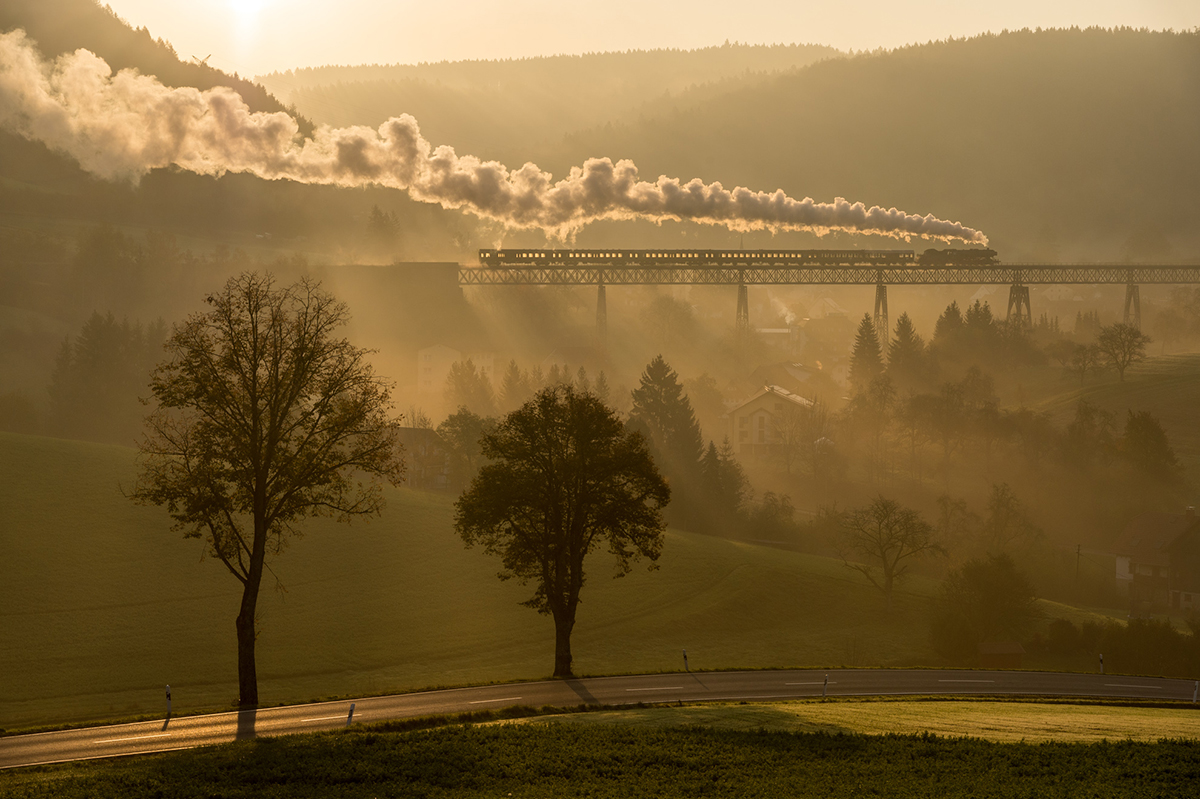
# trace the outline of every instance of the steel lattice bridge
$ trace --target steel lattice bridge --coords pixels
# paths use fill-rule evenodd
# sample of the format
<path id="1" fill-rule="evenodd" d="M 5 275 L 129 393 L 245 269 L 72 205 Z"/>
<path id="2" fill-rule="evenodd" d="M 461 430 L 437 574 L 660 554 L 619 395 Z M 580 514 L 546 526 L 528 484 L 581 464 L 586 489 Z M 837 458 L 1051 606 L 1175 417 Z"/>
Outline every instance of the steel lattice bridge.
<path id="1" fill-rule="evenodd" d="M 575 250 L 508 249 L 479 251 L 480 265 L 459 267 L 459 283 L 466 286 L 505 285 L 547 286 L 554 285 L 598 286 L 597 322 L 602 333 L 606 327 L 606 285 L 738 285 L 737 327 L 744 330 L 749 326 L 747 285 L 876 285 L 875 322 L 879 330 L 888 331 L 887 285 L 1010 285 L 1007 318 L 1028 324 L 1032 320 L 1029 296 L 1029 285 L 1122 284 L 1126 286 L 1125 323 L 1140 326 L 1140 284 L 1200 284 L 1200 265 L 1158 264 L 1003 264 L 990 249 L 929 250 L 919 255 L 911 250 Z"/>

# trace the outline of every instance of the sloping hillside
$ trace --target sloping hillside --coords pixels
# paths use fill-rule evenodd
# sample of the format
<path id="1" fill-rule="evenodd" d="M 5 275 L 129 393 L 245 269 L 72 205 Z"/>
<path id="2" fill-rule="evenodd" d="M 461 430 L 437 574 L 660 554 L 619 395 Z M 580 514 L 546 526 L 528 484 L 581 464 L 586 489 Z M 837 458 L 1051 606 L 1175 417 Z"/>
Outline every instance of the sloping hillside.
<path id="1" fill-rule="evenodd" d="M 0 727 L 119 715 L 157 709 L 163 683 L 172 684 L 178 710 L 220 707 L 237 695 L 234 629 L 239 587 L 218 561 L 203 558 L 200 542 L 183 540 L 160 509 L 134 506 L 121 495 L 133 479 L 133 451 L 122 448 L 0 433 L 0 547 L 6 554 L 0 589 L 0 668 L 6 687 L 0 698 Z M 495 579 L 498 563 L 476 550 L 466 551 L 452 530 L 452 502 L 445 496 L 394 490 L 383 518 L 349 527 L 318 520 L 276 560 L 260 601 L 259 671 L 264 702 L 294 701 L 327 695 L 545 676 L 553 665 L 553 624 L 518 604 L 532 589 Z M 672 531 L 657 572 L 640 567 L 623 579 L 613 580 L 605 553 L 594 554 L 574 639 L 576 667 L 583 674 L 655 671 L 681 667 L 680 650 L 686 647 L 693 668 L 900 664 L 930 661 L 925 624 L 931 579 L 916 577 L 903 588 L 888 619 L 880 595 L 838 561 Z"/>
<path id="2" fill-rule="evenodd" d="M 796 196 L 855 198 L 956 219 L 987 232 L 1006 260 L 1029 258 L 1194 258 L 1200 255 L 1200 233 L 1190 219 L 1200 202 L 1200 60 L 1200 32 L 1168 33 L 1071 29 L 1015 32 L 908 47 L 893 51 L 825 61 L 674 112 L 655 115 L 621 127 L 602 127 L 580 134 L 544 166 L 559 170 L 599 152 L 635 159 L 645 175 L 685 175 L 764 188 L 780 187 Z"/>
<path id="3" fill-rule="evenodd" d="M 375 126 L 400 113 L 412 113 L 421 123 L 423 133 L 435 143 L 453 145 L 461 152 L 502 160 L 514 166 L 539 157 L 571 131 L 601 125 L 628 122 L 742 87 L 754 85 L 771 76 L 842 54 L 832 48 L 818 45 L 727 45 L 687 51 L 665 50 L 596 53 L 497 61 L 468 61 L 413 65 L 326 67 L 268 74 L 257 78 L 264 86 L 318 122 L 338 126 L 361 124 Z"/>

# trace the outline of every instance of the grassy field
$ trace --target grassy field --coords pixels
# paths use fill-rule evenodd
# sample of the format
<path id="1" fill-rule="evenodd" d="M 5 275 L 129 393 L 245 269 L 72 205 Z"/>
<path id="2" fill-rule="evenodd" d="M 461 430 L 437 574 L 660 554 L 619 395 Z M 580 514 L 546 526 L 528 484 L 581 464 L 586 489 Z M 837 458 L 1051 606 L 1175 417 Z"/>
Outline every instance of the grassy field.
<path id="1" fill-rule="evenodd" d="M 715 729 L 752 731 L 761 729 L 794 732 L 885 734 L 911 735 L 928 733 L 949 737 L 969 737 L 998 742 L 1097 742 L 1107 740 L 1157 741 L 1164 738 L 1200 740 L 1200 712 L 1190 706 L 1173 708 L 1120 705 L 1002 701 L 880 699 L 874 700 L 801 701 L 754 704 L 722 704 L 645 708 L 551 716 L 518 721 L 522 723 L 602 724 L 651 729 L 692 725 Z"/>
<path id="2" fill-rule="evenodd" d="M 1200 468 L 1200 395 L 1200 354 L 1188 353 L 1152 357 L 1127 369 L 1125 382 L 1118 381 L 1115 373 L 1106 373 L 1098 377 L 1089 376 L 1082 386 L 1077 378 L 1063 377 L 1054 370 L 1047 370 L 1038 381 L 1027 386 L 1028 405 L 1035 410 L 1048 412 L 1060 427 L 1071 420 L 1081 399 L 1114 413 L 1121 431 L 1128 410 L 1152 412 L 1162 423 L 1176 454 L 1194 476 Z"/>
<path id="3" fill-rule="evenodd" d="M 996 743 L 977 739 L 912 736 L 746 731 L 700 727 L 647 727 L 594 724 L 533 723 L 444 727 L 427 731 L 400 733 L 356 731 L 255 740 L 182 752 L 0 772 L 0 793 L 15 799 L 121 796 L 127 799 L 146 797 L 447 797 L 809 797 L 847 796 L 938 797 L 1193 797 L 1200 772 L 1200 745 L 1195 741 L 1080 743 Z"/>
<path id="4" fill-rule="evenodd" d="M 226 708 L 236 696 L 234 623 L 240 587 L 218 561 L 202 559 L 202 544 L 171 531 L 163 510 L 134 506 L 120 493 L 133 479 L 133 451 L 122 448 L 0 433 L 0 676 L 0 729 L 161 713 L 163 684 L 172 684 L 175 713 Z M 545 677 L 552 670 L 553 622 L 517 605 L 531 590 L 495 577 L 499 564 L 475 550 L 466 551 L 452 531 L 452 498 L 398 489 L 382 518 L 348 527 L 318 520 L 273 565 L 282 587 L 264 585 L 259 646 L 260 693 L 265 704 L 469 683 Z M 594 556 L 573 639 L 579 674 L 634 673 L 679 669 L 685 647 L 693 669 L 807 666 L 914 665 L 933 661 L 927 642 L 927 606 L 934 582 L 917 576 L 905 585 L 888 617 L 881 597 L 861 577 L 834 560 L 670 531 L 659 570 L 611 580 L 612 563 L 603 552 Z M 1081 621 L 1094 616 L 1087 611 L 1046 604 L 1052 613 Z"/>

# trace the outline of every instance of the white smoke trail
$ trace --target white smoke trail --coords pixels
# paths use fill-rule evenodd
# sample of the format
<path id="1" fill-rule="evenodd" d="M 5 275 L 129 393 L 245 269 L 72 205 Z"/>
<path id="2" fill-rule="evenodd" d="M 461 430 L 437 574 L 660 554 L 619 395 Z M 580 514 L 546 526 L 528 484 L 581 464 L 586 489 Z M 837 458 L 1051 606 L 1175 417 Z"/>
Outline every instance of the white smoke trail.
<path id="1" fill-rule="evenodd" d="M 83 49 L 48 64 L 19 29 L 0 36 L 0 126 L 74 157 L 85 170 L 107 180 L 137 180 L 151 169 L 173 165 L 202 174 L 248 172 L 264 178 L 347 186 L 373 184 L 405 190 L 415 199 L 470 212 L 512 228 L 538 228 L 562 238 L 600 219 L 688 220 L 740 230 L 776 230 L 841 231 L 986 244 L 983 233 L 950 221 L 836 199 L 831 203 L 793 199 L 780 190 L 768 193 L 661 176 L 655 181 L 642 181 L 632 161 L 593 157 L 559 181 L 530 162 L 513 171 L 498 162 L 457 155 L 451 146 L 434 147 L 420 135 L 417 121 L 406 113 L 378 127 L 318 128 L 311 140 L 300 137 L 296 121 L 284 113 L 252 113 L 237 93 L 223 86 L 209 90 L 165 87 L 154 78 L 125 69 L 116 74 L 97 56 Z"/>

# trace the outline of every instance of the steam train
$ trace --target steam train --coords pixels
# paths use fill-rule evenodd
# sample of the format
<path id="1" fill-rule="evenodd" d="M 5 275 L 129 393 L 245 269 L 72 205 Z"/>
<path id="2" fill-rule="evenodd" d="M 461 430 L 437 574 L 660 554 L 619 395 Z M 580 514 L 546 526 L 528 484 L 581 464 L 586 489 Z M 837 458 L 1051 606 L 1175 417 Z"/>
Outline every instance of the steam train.
<path id="1" fill-rule="evenodd" d="M 746 265 L 814 266 L 932 267 L 951 266 L 977 267 L 999 264 L 997 253 L 990 249 L 947 248 L 942 250 L 928 249 L 919 254 L 912 250 L 686 250 L 570 249 L 480 249 L 479 255 L 480 264 L 485 267 L 569 267 L 574 266 L 711 267 L 715 268 Z"/>

